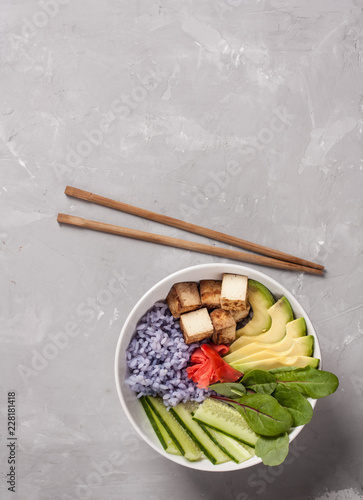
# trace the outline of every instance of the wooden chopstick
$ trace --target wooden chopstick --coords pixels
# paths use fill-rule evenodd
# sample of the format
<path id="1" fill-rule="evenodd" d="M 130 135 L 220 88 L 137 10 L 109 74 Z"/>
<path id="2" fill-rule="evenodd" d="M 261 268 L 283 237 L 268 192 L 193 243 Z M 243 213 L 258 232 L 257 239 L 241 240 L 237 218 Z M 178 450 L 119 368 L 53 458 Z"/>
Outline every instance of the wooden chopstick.
<path id="1" fill-rule="evenodd" d="M 322 271 L 324 266 L 292 255 L 257 244 L 220 232 L 197 225 L 144 209 L 140 208 L 73 187 L 67 185 L 64 193 L 70 196 L 95 203 L 101 205 L 128 213 L 144 218 L 181 229 L 248 250 L 264 255 L 273 259 L 277 259 Z M 254 260 L 248 260 L 250 263 Z"/>
<path id="2" fill-rule="evenodd" d="M 264 256 L 247 253 L 235 250 L 221 248 L 199 243 L 137 230 L 86 219 L 80 217 L 59 213 L 57 218 L 58 222 L 126 237 L 170 246 L 231 259 L 263 265 L 276 268 L 310 273 L 318 275 L 322 275 L 322 270 L 287 262 Z"/>

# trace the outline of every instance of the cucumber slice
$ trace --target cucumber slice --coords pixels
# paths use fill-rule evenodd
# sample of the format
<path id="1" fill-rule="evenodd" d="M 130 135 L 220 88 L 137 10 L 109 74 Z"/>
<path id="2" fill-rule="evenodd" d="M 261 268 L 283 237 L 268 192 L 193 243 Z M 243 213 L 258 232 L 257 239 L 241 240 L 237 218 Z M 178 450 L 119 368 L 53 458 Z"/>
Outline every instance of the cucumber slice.
<path id="1" fill-rule="evenodd" d="M 170 411 L 178 422 L 185 430 L 196 444 L 203 452 L 206 457 L 215 465 L 227 462 L 229 458 L 213 440 L 206 434 L 201 426 L 193 419 L 188 405 L 179 404 L 175 407 L 170 409 Z"/>
<path id="2" fill-rule="evenodd" d="M 243 462 L 249 459 L 256 454 L 254 449 L 237 441 L 229 436 L 226 435 L 221 432 L 206 426 L 203 424 L 199 424 L 202 428 L 220 449 L 233 461 L 238 464 Z"/>
<path id="3" fill-rule="evenodd" d="M 148 418 L 153 429 L 165 451 L 168 453 L 176 455 L 182 455 L 181 451 L 178 448 L 158 418 L 155 414 L 151 406 L 149 406 L 145 397 L 141 397 L 140 401 Z"/>
<path id="4" fill-rule="evenodd" d="M 258 435 L 250 428 L 245 420 L 238 411 L 226 404 L 218 400 L 211 398 L 207 398 L 199 407 L 194 414 L 193 418 L 200 423 L 219 431 L 226 435 L 231 437 L 242 443 L 254 448 L 258 438 Z"/>
<path id="5" fill-rule="evenodd" d="M 203 455 L 200 449 L 190 437 L 185 430 L 176 420 L 170 411 L 167 410 L 161 398 L 156 398 L 148 396 L 145 396 L 146 401 L 152 409 L 162 425 L 163 425 L 168 434 L 182 454 L 190 461 L 196 461 L 202 459 Z"/>

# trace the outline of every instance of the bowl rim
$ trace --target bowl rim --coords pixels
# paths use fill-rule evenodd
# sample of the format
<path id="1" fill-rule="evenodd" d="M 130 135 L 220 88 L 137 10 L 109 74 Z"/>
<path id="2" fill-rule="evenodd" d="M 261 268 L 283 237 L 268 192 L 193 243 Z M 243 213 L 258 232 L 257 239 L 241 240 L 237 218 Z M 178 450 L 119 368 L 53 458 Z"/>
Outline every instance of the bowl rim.
<path id="1" fill-rule="evenodd" d="M 178 278 L 190 272 L 196 271 L 200 271 L 209 269 L 214 272 L 233 272 L 247 275 L 249 278 L 258 280 L 268 288 L 277 288 L 280 292 L 271 292 L 278 301 L 277 295 L 286 296 L 290 303 L 294 313 L 295 317 L 303 316 L 306 322 L 308 334 L 314 336 L 314 356 L 320 359 L 319 368 L 322 369 L 322 362 L 321 351 L 318 338 L 314 327 L 307 313 L 295 296 L 280 283 L 266 274 L 258 270 L 240 264 L 222 263 L 207 263 L 190 266 L 179 270 L 169 274 L 157 282 L 143 294 L 133 307 L 126 318 L 118 338 L 115 355 L 114 366 L 114 372 L 117 392 L 122 407 L 129 421 L 137 433 L 143 440 L 163 457 L 181 465 L 196 470 L 214 472 L 226 472 L 248 468 L 262 463 L 261 459 L 255 456 L 248 460 L 239 464 L 230 461 L 219 465 L 214 465 L 206 459 L 194 462 L 190 462 L 183 457 L 166 453 L 159 442 L 155 443 L 142 431 L 130 412 L 122 390 L 120 376 L 120 357 L 122 353 L 121 347 L 123 338 L 128 329 L 129 325 L 134 319 L 135 313 L 144 302 L 159 288 L 171 281 L 177 282 Z M 305 426 L 304 425 L 294 428 L 289 434 L 289 441 L 290 443 L 295 439 Z M 315 407 L 317 400 L 309 399 L 313 408 Z M 139 320 L 148 308 L 137 318 Z M 296 306 L 299 310 L 299 314 L 296 315 Z M 198 281 L 202 278 L 194 280 Z"/>

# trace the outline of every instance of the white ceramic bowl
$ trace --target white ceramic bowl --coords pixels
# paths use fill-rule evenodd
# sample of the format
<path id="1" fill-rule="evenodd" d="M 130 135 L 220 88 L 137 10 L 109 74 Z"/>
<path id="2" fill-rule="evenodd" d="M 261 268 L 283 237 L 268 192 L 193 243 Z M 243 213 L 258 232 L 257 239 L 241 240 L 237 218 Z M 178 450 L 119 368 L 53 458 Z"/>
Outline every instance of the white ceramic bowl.
<path id="1" fill-rule="evenodd" d="M 183 457 L 166 453 L 159 442 L 148 420 L 140 403 L 125 381 L 129 374 L 125 353 L 130 341 L 134 334 L 137 323 L 147 310 L 151 308 L 157 300 L 164 300 L 172 285 L 177 282 L 184 281 L 199 281 L 203 279 L 221 279 L 223 273 L 232 273 L 246 275 L 250 278 L 261 282 L 269 289 L 276 299 L 285 296 L 289 300 L 296 318 L 303 316 L 306 321 L 308 334 L 315 337 L 314 357 L 321 359 L 321 354 L 319 344 L 315 330 L 306 312 L 292 294 L 280 284 L 265 274 L 245 266 L 225 263 L 199 265 L 180 270 L 168 276 L 160 281 L 141 297 L 128 316 L 121 331 L 117 346 L 115 360 L 115 376 L 117 389 L 121 404 L 130 422 L 141 437 L 145 441 L 160 454 L 166 458 L 181 465 L 197 470 L 210 471 L 229 471 L 243 469 L 261 463 L 261 458 L 254 457 L 240 464 L 231 461 L 220 465 L 214 465 L 206 459 L 195 462 L 190 462 Z M 303 426 L 299 426 L 290 433 L 290 443 L 301 431 Z M 315 406 L 316 400 L 310 400 L 311 404 Z"/>

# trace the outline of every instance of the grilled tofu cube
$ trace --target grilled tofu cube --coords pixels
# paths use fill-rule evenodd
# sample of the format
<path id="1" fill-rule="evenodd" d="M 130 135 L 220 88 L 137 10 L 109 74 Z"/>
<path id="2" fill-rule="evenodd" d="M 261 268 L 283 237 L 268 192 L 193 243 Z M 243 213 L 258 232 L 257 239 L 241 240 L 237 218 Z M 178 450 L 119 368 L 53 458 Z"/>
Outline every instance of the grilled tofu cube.
<path id="1" fill-rule="evenodd" d="M 237 323 L 243 319 L 247 317 L 250 311 L 250 305 L 251 304 L 247 303 L 247 307 L 244 309 L 239 309 L 235 311 L 231 311 L 233 317 L 236 322 Z"/>
<path id="2" fill-rule="evenodd" d="M 216 345 L 223 344 L 229 344 L 235 340 L 236 332 L 236 322 L 233 317 L 231 312 L 224 309 L 220 308 L 212 311 L 210 314 L 214 329 L 212 340 Z"/>
<path id="3" fill-rule="evenodd" d="M 203 308 L 194 311 L 185 313 L 180 316 L 180 324 L 181 328 L 184 338 L 186 344 L 203 340 L 211 337 L 214 331 L 213 325 L 209 314 L 207 308 Z"/>
<path id="4" fill-rule="evenodd" d="M 201 308 L 201 302 L 197 283 L 193 282 L 180 282 L 173 285 L 168 294 L 166 298 L 166 302 L 174 318 L 177 319 L 179 318 L 181 314 Z"/>
<path id="5" fill-rule="evenodd" d="M 223 274 L 222 284 L 221 291 L 221 307 L 224 309 L 234 311 L 247 308 L 247 290 L 248 280 L 247 276 L 240 275 L 234 274 Z"/>
<path id="6" fill-rule="evenodd" d="M 215 280 L 200 280 L 200 292 L 201 302 L 203 307 L 207 307 L 209 309 L 219 308 L 220 306 L 221 286 L 222 282 Z"/>

